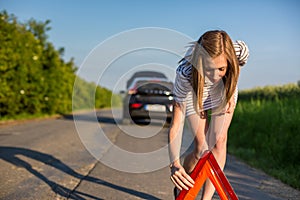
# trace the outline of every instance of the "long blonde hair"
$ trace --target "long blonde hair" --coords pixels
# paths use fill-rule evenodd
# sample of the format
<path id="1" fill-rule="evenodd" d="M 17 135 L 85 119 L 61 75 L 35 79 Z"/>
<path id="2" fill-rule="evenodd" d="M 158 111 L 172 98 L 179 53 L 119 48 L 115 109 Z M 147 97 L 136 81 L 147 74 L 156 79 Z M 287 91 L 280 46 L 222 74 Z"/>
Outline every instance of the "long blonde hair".
<path id="1" fill-rule="evenodd" d="M 223 98 L 221 106 L 223 109 L 230 99 L 234 94 L 236 87 L 239 75 L 239 66 L 237 58 L 232 41 L 228 34 L 224 31 L 220 30 L 214 30 L 205 32 L 194 45 L 192 54 L 187 58 L 184 59 L 188 60 L 188 63 L 193 65 L 192 70 L 192 78 L 191 82 L 195 95 L 196 99 L 195 108 L 198 113 L 203 111 L 203 107 L 202 103 L 204 83 L 205 78 L 204 76 L 203 59 L 207 56 L 213 59 L 222 54 L 224 54 L 226 58 L 227 62 L 227 70 L 225 76 L 221 79 L 223 79 L 224 89 L 224 94 L 226 98 Z"/>

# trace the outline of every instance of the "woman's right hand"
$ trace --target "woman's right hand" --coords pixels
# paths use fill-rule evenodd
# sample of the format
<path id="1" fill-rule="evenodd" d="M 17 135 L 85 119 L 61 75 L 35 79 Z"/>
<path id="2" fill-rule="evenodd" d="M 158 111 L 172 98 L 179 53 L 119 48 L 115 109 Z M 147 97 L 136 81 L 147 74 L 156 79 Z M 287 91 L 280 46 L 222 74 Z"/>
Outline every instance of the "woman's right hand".
<path id="1" fill-rule="evenodd" d="M 175 186 L 180 190 L 184 189 L 187 190 L 190 188 L 192 188 L 195 183 L 193 179 L 187 174 L 185 170 L 182 166 L 182 165 L 178 163 L 174 163 L 170 166 L 171 170 L 171 176 L 170 178 Z"/>

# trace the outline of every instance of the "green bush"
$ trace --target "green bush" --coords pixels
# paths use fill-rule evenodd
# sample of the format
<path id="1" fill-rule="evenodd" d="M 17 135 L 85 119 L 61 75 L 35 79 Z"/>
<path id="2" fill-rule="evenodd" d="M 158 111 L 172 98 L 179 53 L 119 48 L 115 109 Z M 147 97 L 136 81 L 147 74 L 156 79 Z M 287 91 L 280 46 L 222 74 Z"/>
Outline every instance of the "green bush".
<path id="1" fill-rule="evenodd" d="M 0 113 L 1 119 L 13 119 L 19 116 L 46 115 L 68 113 L 72 111 L 72 98 L 74 81 L 77 77 L 75 73 L 77 69 L 72 59 L 66 63 L 62 58 L 64 52 L 64 48 L 56 49 L 48 40 L 46 32 L 50 30 L 49 25 L 50 21 L 38 22 L 32 19 L 25 23 L 19 23 L 16 17 L 7 13 L 5 10 L 0 13 L 0 42 L 1 46 L 0 57 Z M 111 91 L 91 83 L 89 83 L 78 77 L 81 81 L 81 85 L 78 91 L 74 109 L 80 109 L 90 99 L 94 99 L 95 104 L 92 108 L 101 108 L 110 106 Z"/>

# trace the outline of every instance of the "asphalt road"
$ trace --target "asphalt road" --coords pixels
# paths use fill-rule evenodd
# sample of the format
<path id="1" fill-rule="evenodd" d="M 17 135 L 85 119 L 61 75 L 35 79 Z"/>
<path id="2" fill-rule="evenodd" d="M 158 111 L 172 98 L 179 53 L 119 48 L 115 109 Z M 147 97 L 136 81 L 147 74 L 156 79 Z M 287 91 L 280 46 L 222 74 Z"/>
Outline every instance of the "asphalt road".
<path id="1" fill-rule="evenodd" d="M 56 119 L 37 120 L 21 123 L 0 126 L 0 199 L 138 199 L 173 199 L 172 193 L 173 187 L 169 179 L 167 147 L 167 133 L 168 127 L 163 125 L 162 121 L 155 121 L 149 125 L 143 123 L 138 125 L 125 125 L 119 124 L 119 113 L 114 113 L 114 117 L 109 110 L 102 110 L 95 115 L 94 113 L 83 113 Z M 229 155 L 225 169 L 226 176 L 240 199 L 262 199 L 266 200 L 295 199 L 300 199 L 300 192 L 289 187 L 259 171 L 252 168 Z M 191 137 L 188 133 L 185 138 Z"/>

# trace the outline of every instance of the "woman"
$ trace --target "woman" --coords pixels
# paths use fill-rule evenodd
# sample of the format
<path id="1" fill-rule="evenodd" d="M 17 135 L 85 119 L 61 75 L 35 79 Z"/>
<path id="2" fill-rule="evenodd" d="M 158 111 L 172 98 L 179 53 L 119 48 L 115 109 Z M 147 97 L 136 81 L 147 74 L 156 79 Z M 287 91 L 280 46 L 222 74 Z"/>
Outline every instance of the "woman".
<path id="1" fill-rule="evenodd" d="M 234 45 L 227 32 L 220 30 L 213 30 L 205 33 L 191 47 L 185 57 L 181 60 L 176 72 L 176 77 L 174 89 L 174 96 L 175 101 L 174 106 L 172 123 L 169 132 L 169 150 L 171 162 L 171 179 L 178 190 L 192 188 L 195 181 L 187 174 L 191 173 L 196 164 L 204 151 L 208 149 L 212 151 L 222 170 L 226 161 L 227 132 L 234 112 L 238 94 L 237 85 L 240 69 L 246 62 L 249 55 L 247 46 L 241 41 L 237 41 Z M 195 136 L 194 141 L 194 148 L 192 152 L 186 156 L 182 166 L 180 162 L 180 150 L 183 127 L 185 118 L 187 118 L 191 129 Z M 211 199 L 214 193 L 214 187 L 210 181 L 206 181 L 202 196 L 202 200 Z"/>

